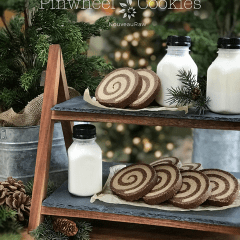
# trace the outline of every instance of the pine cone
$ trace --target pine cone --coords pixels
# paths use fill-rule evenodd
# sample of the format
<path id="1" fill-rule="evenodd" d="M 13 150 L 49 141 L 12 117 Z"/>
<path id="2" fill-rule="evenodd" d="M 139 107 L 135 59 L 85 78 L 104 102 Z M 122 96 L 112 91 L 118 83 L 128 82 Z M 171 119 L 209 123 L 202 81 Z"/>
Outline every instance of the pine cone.
<path id="1" fill-rule="evenodd" d="M 6 199 L 6 205 L 13 209 L 17 210 L 18 216 L 19 221 L 24 221 L 24 215 L 28 215 L 28 217 L 30 213 L 31 201 L 30 197 L 24 193 L 17 190 L 13 194 L 8 196 Z"/>
<path id="2" fill-rule="evenodd" d="M 1 186 L 1 181 L 0 183 L 0 205 L 6 204 L 5 203 L 6 199 L 9 194 L 10 194 L 9 189 L 5 188 L 2 184 Z"/>
<path id="3" fill-rule="evenodd" d="M 68 219 L 64 218 L 56 218 L 53 223 L 53 228 L 55 232 L 60 232 L 69 237 L 71 236 L 75 236 L 77 234 L 78 230 L 76 223 Z"/>
<path id="4" fill-rule="evenodd" d="M 24 184 L 23 183 L 21 180 L 17 181 L 18 180 L 11 178 L 13 177 L 7 177 L 9 178 L 5 181 L 0 183 L 2 184 L 1 185 L 5 186 L 3 187 L 9 189 L 10 193 L 12 192 L 12 194 L 17 190 L 21 192 L 26 193 Z"/>
<path id="5" fill-rule="evenodd" d="M 192 100 L 197 100 L 201 94 L 201 90 L 198 88 L 194 88 L 192 91 Z"/>

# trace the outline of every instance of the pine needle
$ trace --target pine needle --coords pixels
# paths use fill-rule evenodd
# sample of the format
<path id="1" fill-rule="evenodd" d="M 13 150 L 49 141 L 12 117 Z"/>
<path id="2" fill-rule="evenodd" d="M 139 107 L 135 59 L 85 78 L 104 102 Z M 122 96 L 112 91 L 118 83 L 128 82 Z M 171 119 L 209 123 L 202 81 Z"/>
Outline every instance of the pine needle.
<path id="1" fill-rule="evenodd" d="M 170 96 L 167 100 L 167 101 L 170 105 L 175 104 L 178 106 L 184 106 L 192 104 L 196 109 L 196 111 L 200 114 L 204 114 L 205 110 L 208 110 L 208 104 L 210 99 L 206 97 L 206 79 L 200 78 L 197 80 L 195 75 L 193 75 L 191 70 L 188 71 L 188 72 L 183 69 L 180 69 L 177 74 L 178 80 L 182 82 L 182 86 L 180 87 L 175 88 L 171 87 L 168 91 L 168 95 Z M 199 94 L 196 96 L 192 96 L 194 95 L 194 91 L 197 91 Z"/>

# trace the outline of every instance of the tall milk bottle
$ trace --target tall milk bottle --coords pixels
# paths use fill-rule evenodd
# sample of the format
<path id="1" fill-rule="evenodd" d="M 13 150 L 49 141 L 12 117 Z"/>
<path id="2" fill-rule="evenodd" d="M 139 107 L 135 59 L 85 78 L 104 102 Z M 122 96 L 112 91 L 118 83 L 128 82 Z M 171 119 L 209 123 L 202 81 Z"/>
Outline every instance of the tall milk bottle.
<path id="1" fill-rule="evenodd" d="M 240 114 L 240 38 L 218 38 L 218 55 L 216 59 L 212 63 L 209 67 L 207 73 L 207 84 L 206 95 L 210 98 L 209 105 L 209 109 L 215 113 L 228 114 Z"/>
<path id="2" fill-rule="evenodd" d="M 168 89 L 175 88 L 183 86 L 182 82 L 181 82 L 177 76 L 179 70 L 183 70 L 187 71 L 191 70 L 192 74 L 196 76 L 197 80 L 198 69 L 196 64 L 193 60 L 189 53 L 189 48 L 191 45 L 191 38 L 188 36 L 168 36 L 167 41 L 167 53 L 159 63 L 157 67 L 157 75 L 159 76 L 161 83 L 161 88 L 155 100 L 161 105 L 167 107 L 174 107 L 177 105 L 171 104 L 167 101 L 170 97 Z"/>

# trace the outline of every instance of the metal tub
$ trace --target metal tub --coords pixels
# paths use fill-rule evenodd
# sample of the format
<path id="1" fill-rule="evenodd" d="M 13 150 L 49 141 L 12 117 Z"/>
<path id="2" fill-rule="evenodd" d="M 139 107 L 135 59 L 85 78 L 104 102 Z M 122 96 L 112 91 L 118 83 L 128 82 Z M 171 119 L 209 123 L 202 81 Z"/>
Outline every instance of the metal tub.
<path id="1" fill-rule="evenodd" d="M 39 134 L 39 126 L 32 126 L 30 127 L 1 127 L 0 130 L 0 181 L 4 181 L 7 177 L 12 176 L 12 177 L 26 182 L 33 178 L 34 176 L 35 167 L 37 151 Z M 62 130 L 61 123 L 55 123 L 54 128 L 52 148 L 51 154 L 50 173 L 50 179 L 57 183 L 61 183 L 67 179 L 68 164 L 68 160 L 63 136 Z M 47 146 L 46 149 L 47 152 Z"/>

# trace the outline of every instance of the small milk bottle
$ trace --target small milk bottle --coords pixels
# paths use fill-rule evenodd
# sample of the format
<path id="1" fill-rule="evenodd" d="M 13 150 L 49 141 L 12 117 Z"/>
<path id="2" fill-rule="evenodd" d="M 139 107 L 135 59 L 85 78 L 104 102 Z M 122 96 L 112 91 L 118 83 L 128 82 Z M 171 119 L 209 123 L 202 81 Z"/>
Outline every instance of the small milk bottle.
<path id="1" fill-rule="evenodd" d="M 209 109 L 214 112 L 218 113 L 227 114 L 240 114 L 240 51 L 240 38 L 218 38 L 218 55 L 216 59 L 212 63 L 209 67 L 207 73 L 207 84 L 206 95 L 210 98 L 209 105 Z"/>
<path id="2" fill-rule="evenodd" d="M 96 137 L 96 126 L 89 124 L 81 124 L 73 126 L 73 142 L 69 148 L 68 151 L 69 166 L 68 173 L 68 188 L 69 192 L 75 195 L 80 196 L 91 196 L 96 193 L 100 192 L 102 189 L 102 153 L 101 149 L 95 141 Z"/>
<path id="3" fill-rule="evenodd" d="M 162 59 L 159 63 L 157 67 L 157 75 L 159 76 L 161 83 L 161 87 L 159 92 L 155 100 L 161 105 L 167 107 L 175 107 L 175 104 L 170 105 L 167 101 L 170 97 L 168 89 L 180 87 L 182 86 L 180 79 L 179 81 L 177 76 L 179 70 L 183 70 L 187 71 L 191 70 L 192 74 L 197 76 L 198 70 L 197 66 L 193 60 L 189 53 L 189 48 L 191 45 L 191 38 L 188 36 L 168 36 L 167 41 L 167 53 Z"/>

